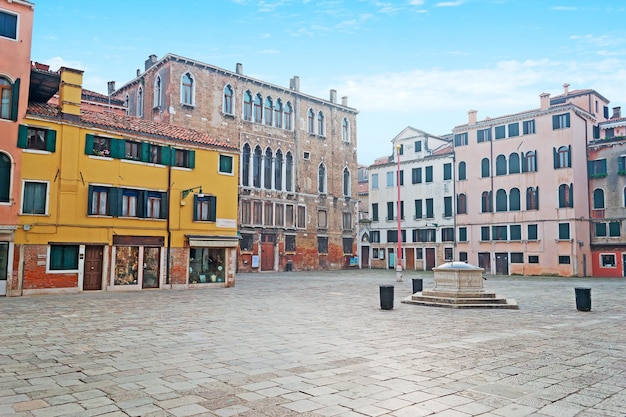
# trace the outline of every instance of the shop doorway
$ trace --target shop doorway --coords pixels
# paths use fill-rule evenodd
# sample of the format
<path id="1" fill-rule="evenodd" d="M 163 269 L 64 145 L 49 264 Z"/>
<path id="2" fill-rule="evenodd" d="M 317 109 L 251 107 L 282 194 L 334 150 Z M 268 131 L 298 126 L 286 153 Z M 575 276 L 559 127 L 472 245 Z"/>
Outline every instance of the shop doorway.
<path id="1" fill-rule="evenodd" d="M 85 257 L 83 273 L 83 290 L 91 291 L 92 290 L 102 290 L 103 258 L 103 246 L 85 246 Z"/>
<path id="2" fill-rule="evenodd" d="M 142 288 L 159 288 L 160 264 L 160 247 L 145 247 L 143 255 L 143 265 Z"/>
<path id="3" fill-rule="evenodd" d="M 9 261 L 8 263 L 9 242 L 0 242 L 0 296 L 6 296 L 8 277 L 8 269 Z"/>

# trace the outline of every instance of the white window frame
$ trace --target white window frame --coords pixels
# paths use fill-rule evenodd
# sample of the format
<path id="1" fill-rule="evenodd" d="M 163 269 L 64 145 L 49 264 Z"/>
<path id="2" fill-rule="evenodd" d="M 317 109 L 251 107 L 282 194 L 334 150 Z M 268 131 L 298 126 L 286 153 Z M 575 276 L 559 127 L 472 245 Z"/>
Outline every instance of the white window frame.
<path id="1" fill-rule="evenodd" d="M 22 180 L 21 194 L 20 205 L 20 215 L 44 216 L 49 216 L 50 189 L 50 181 L 34 180 Z M 45 210 L 43 214 L 37 213 L 24 213 L 23 210 L 24 199 L 25 185 L 28 183 L 42 183 L 46 185 L 46 193 Z"/>

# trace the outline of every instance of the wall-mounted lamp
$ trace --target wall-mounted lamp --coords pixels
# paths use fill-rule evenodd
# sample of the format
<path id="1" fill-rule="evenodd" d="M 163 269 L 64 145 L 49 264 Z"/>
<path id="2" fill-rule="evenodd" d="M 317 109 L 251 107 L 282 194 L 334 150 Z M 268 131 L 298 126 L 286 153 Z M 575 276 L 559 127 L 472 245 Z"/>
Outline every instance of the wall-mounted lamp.
<path id="1" fill-rule="evenodd" d="M 199 190 L 199 194 L 198 195 L 199 197 L 203 197 L 203 195 L 202 186 L 198 186 L 183 190 L 181 193 L 181 200 L 183 200 L 192 192 L 197 189 Z"/>
<path id="2" fill-rule="evenodd" d="M 427 228 L 429 226 L 432 226 L 436 228 L 439 226 L 437 223 L 434 223 L 430 224 L 426 224 Z"/>

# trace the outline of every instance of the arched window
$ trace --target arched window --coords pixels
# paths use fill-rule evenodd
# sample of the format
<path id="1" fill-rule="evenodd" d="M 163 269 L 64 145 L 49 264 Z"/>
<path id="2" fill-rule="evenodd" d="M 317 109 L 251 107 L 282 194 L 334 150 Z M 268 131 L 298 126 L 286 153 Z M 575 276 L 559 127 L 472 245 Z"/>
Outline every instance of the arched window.
<path id="1" fill-rule="evenodd" d="M 264 188 L 268 189 L 272 189 L 272 174 L 273 170 L 272 168 L 273 156 L 271 148 L 267 148 L 265 152 L 264 163 L 263 161 L 264 167 Z"/>
<path id="2" fill-rule="evenodd" d="M 223 95 L 223 113 L 231 115 L 233 114 L 233 94 L 234 94 L 233 90 L 231 86 L 227 84 L 224 88 Z"/>
<path id="3" fill-rule="evenodd" d="M 323 194 L 326 193 L 326 170 L 325 166 L 322 162 L 319 166 L 318 171 L 318 192 Z"/>
<path id="4" fill-rule="evenodd" d="M 141 86 L 140 86 L 137 91 L 136 115 L 138 117 L 142 117 L 143 115 L 143 106 L 144 102 L 143 97 L 143 90 Z"/>
<path id="5" fill-rule="evenodd" d="M 481 177 L 485 178 L 490 176 L 490 163 L 489 158 L 483 158 L 481 162 Z"/>
<path id="6" fill-rule="evenodd" d="M 12 118 L 13 92 L 13 85 L 7 78 L 0 77 L 0 118 L 5 119 L 10 119 Z"/>
<path id="7" fill-rule="evenodd" d="M 253 162 L 253 186 L 257 188 L 261 188 L 261 178 L 262 170 L 261 172 L 262 160 L 262 151 L 260 147 L 256 146 L 254 151 Z"/>
<path id="8" fill-rule="evenodd" d="M 292 106 L 290 102 L 287 102 L 285 106 L 284 115 L 284 128 L 287 130 L 292 130 L 292 118 L 293 110 Z"/>
<path id="9" fill-rule="evenodd" d="M 598 188 L 593 191 L 593 209 L 601 209 L 605 208 L 604 199 L 604 193 L 603 189 Z"/>
<path id="10" fill-rule="evenodd" d="M 317 131 L 318 135 L 323 136 L 325 136 L 325 119 L 324 115 L 322 111 L 321 110 L 318 114 L 317 119 L 318 124 L 317 122 L 318 127 Z"/>
<path id="11" fill-rule="evenodd" d="M 559 187 L 559 208 L 564 208 L 573 207 L 573 184 L 561 184 Z"/>
<path id="12" fill-rule="evenodd" d="M 250 162 L 251 153 L 251 149 L 249 144 L 245 144 L 242 151 L 241 163 L 242 167 L 242 175 L 241 182 L 243 186 L 249 186 Z"/>
<path id="13" fill-rule="evenodd" d="M 492 192 L 490 191 L 486 191 L 482 193 L 481 198 L 481 212 L 485 213 L 486 212 L 492 212 Z"/>
<path id="14" fill-rule="evenodd" d="M 498 212 L 507 211 L 507 194 L 505 190 L 503 189 L 498 189 L 496 193 L 496 211 Z"/>
<path id="15" fill-rule="evenodd" d="M 282 190 L 282 184 L 283 180 L 282 176 L 283 164 L 283 155 L 281 151 L 277 150 L 276 152 L 274 170 L 274 188 L 277 190 Z"/>
<path id="16" fill-rule="evenodd" d="M 554 150 L 554 169 L 562 168 L 571 167 L 571 160 L 570 156 L 571 148 L 570 146 L 562 146 Z"/>
<path id="17" fill-rule="evenodd" d="M 186 105 L 190 105 L 190 106 L 194 105 L 194 93 L 195 87 L 193 78 L 191 74 L 188 72 L 183 75 L 181 82 L 181 103 Z"/>
<path id="18" fill-rule="evenodd" d="M 262 121 L 262 99 L 263 101 L 261 94 L 257 94 L 254 98 L 253 106 L 254 122 L 257 123 L 261 123 Z"/>
<path id="19" fill-rule="evenodd" d="M 265 98 L 264 117 L 265 115 L 265 124 L 269 126 L 272 126 L 273 120 L 273 102 L 272 98 L 268 96 L 268 97 Z"/>
<path id="20" fill-rule="evenodd" d="M 244 94 L 243 115 L 243 119 L 247 121 L 251 121 L 252 119 L 252 95 L 250 91 L 246 91 Z"/>
<path id="21" fill-rule="evenodd" d="M 0 152 L 0 202 L 5 203 L 10 202 L 11 170 L 12 166 L 10 157 L 7 154 Z"/>
<path id="22" fill-rule="evenodd" d="M 343 118 L 342 123 L 342 141 L 348 143 L 350 142 L 350 135 L 349 122 L 347 118 Z"/>
<path id="23" fill-rule="evenodd" d="M 467 214 L 466 199 L 466 195 L 463 193 L 457 195 L 457 214 Z"/>
<path id="24" fill-rule="evenodd" d="M 347 167 L 345 167 L 343 171 L 343 196 L 346 197 L 350 197 L 351 195 L 350 173 Z"/>
<path id="25" fill-rule="evenodd" d="M 308 133 L 312 134 L 314 133 L 315 123 L 315 114 L 313 109 L 309 109 L 307 115 L 308 124 L 307 122 L 308 129 Z"/>
<path id="26" fill-rule="evenodd" d="M 280 128 L 282 128 L 283 125 L 282 120 L 283 106 L 282 101 L 281 99 L 277 99 L 274 108 L 274 121 L 275 127 Z"/>
<path id="27" fill-rule="evenodd" d="M 153 107 L 158 107 L 160 108 L 162 104 L 162 84 L 160 75 L 157 75 L 155 79 L 154 86 L 154 88 Z"/>
<path id="28" fill-rule="evenodd" d="M 290 151 L 286 155 L 286 172 L 285 177 L 286 175 L 285 181 L 286 179 L 285 189 L 290 192 L 293 191 L 293 157 Z"/>
<path id="29" fill-rule="evenodd" d="M 536 152 L 534 151 L 530 151 L 523 155 L 522 168 L 522 172 L 533 172 L 537 171 L 536 158 Z"/>
<path id="30" fill-rule="evenodd" d="M 507 174 L 507 164 L 506 157 L 503 155 L 498 155 L 496 159 L 496 176 L 505 175 Z"/>
<path id="31" fill-rule="evenodd" d="M 509 157 L 509 174 L 521 173 L 520 172 L 520 158 L 518 153 L 511 153 Z"/>
<path id="32" fill-rule="evenodd" d="M 509 193 L 509 211 L 520 211 L 521 209 L 521 194 L 519 189 L 517 188 L 512 188 Z"/>
<path id="33" fill-rule="evenodd" d="M 539 198 L 538 191 L 538 187 L 528 187 L 526 193 L 526 209 L 529 210 L 538 210 L 538 196 Z"/>
<path id="34" fill-rule="evenodd" d="M 458 167 L 458 180 L 466 180 L 466 162 L 462 161 L 460 161 Z"/>

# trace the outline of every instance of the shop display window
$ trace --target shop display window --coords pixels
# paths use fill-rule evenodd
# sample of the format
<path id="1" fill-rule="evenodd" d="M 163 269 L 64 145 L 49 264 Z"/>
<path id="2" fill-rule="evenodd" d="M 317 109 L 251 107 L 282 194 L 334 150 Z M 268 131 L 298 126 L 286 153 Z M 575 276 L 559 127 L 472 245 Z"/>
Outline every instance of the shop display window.
<path id="1" fill-rule="evenodd" d="M 138 272 L 139 250 L 139 246 L 118 246 L 116 252 L 115 275 L 114 285 L 136 285 L 138 281 Z"/>
<path id="2" fill-rule="evenodd" d="M 219 248 L 190 248 L 189 281 L 190 284 L 224 282 L 225 278 L 225 249 Z"/>

